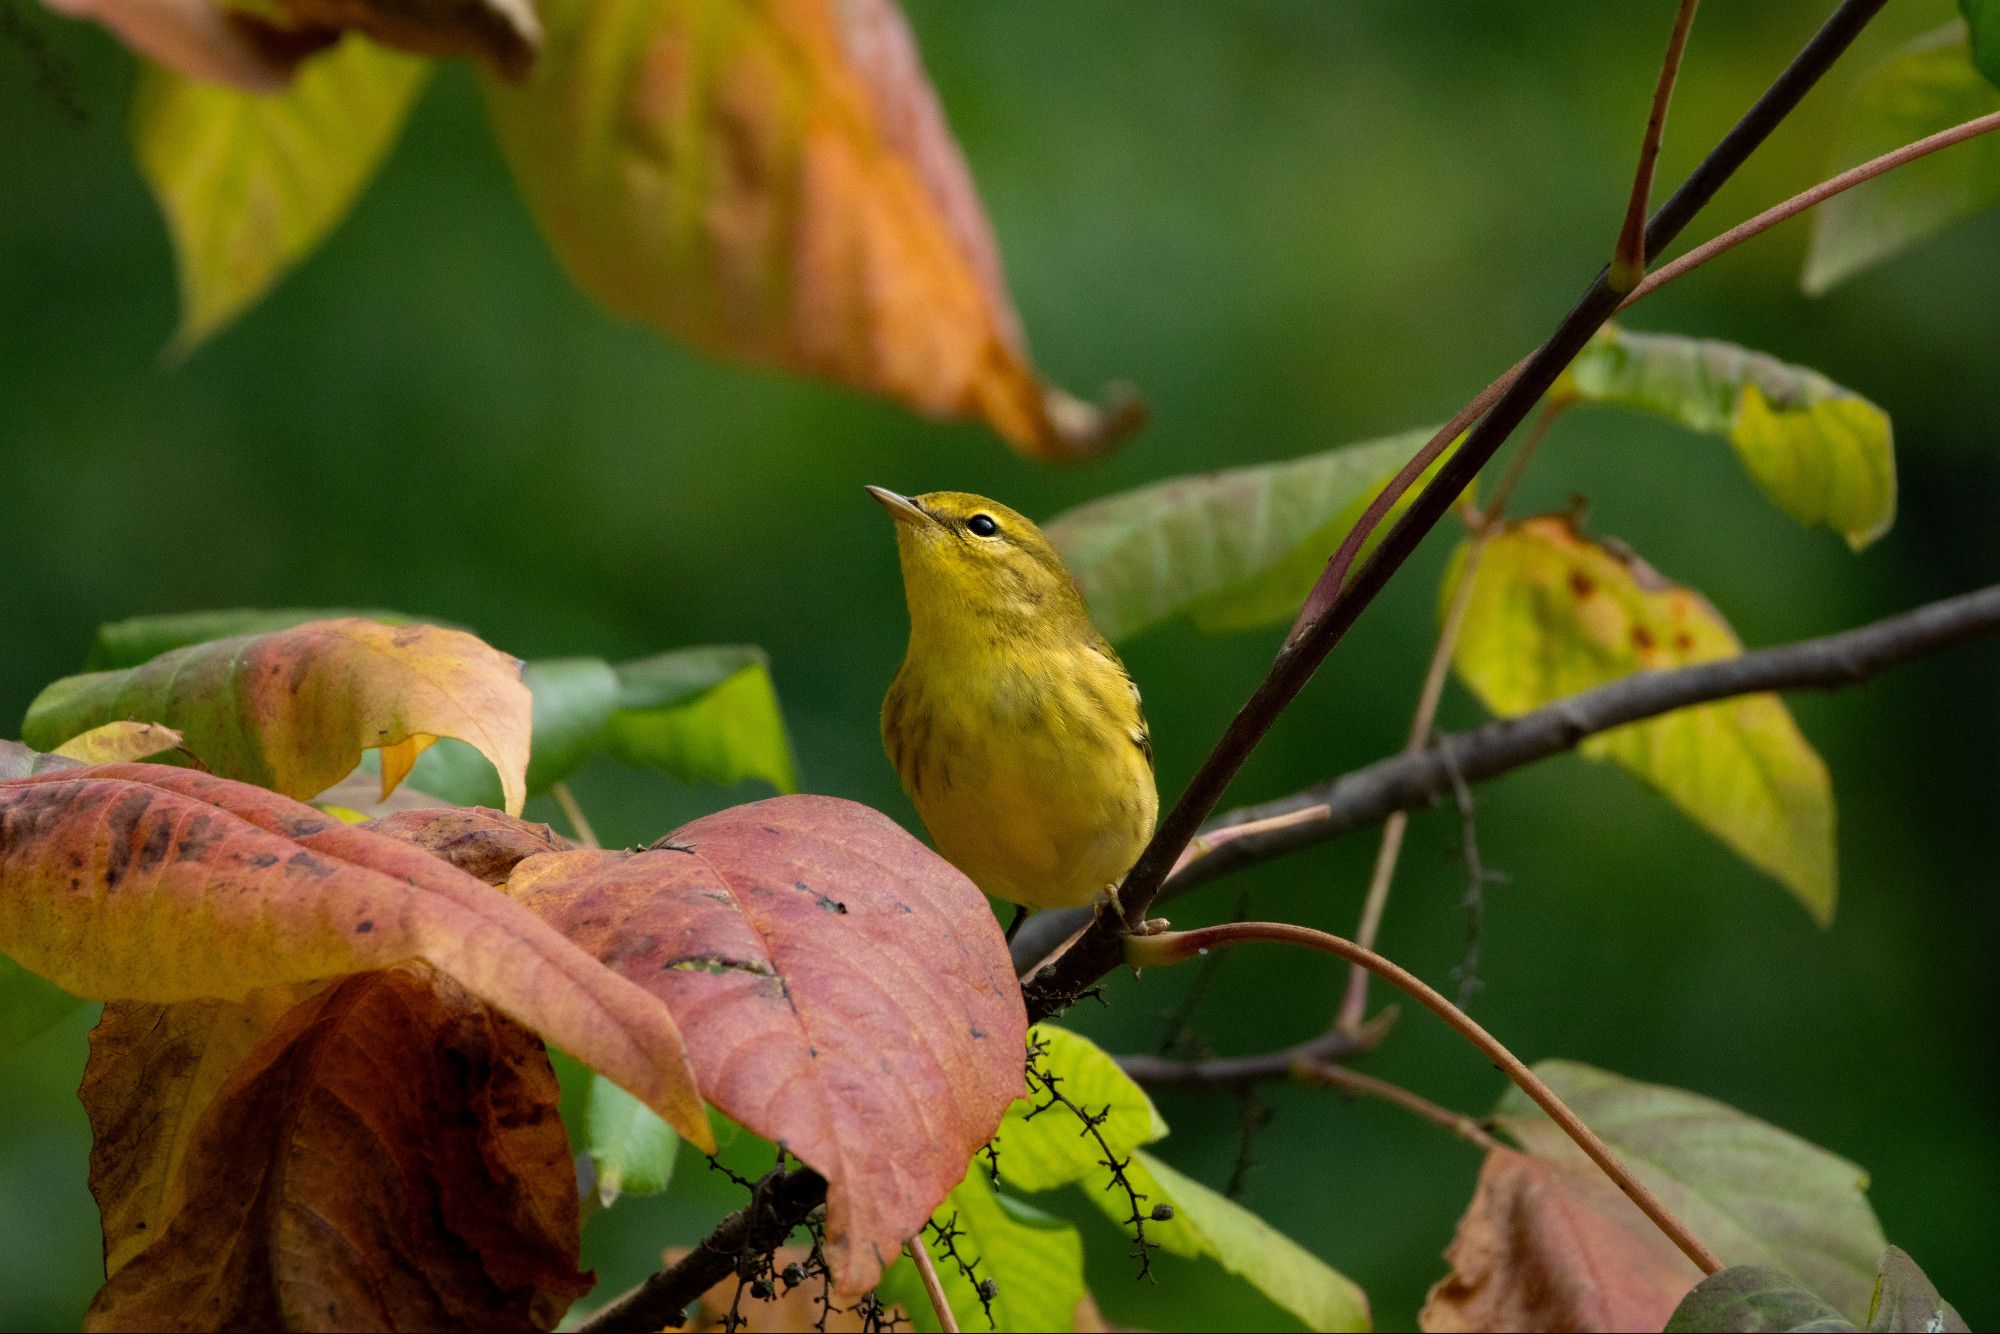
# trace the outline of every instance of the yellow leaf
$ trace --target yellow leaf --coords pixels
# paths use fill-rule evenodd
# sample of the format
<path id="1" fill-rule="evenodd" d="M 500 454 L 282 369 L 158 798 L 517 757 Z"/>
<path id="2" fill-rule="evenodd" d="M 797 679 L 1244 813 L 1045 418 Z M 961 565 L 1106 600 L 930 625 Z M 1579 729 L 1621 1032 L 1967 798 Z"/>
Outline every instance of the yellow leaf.
<path id="1" fill-rule="evenodd" d="M 1497 715 L 1517 715 L 1638 671 L 1666 669 L 1735 656 L 1742 646 L 1721 616 L 1698 594 L 1668 582 L 1637 558 L 1583 537 L 1565 517 L 1545 516 L 1510 525 L 1490 540 L 1479 566 L 1453 661 L 1461 678 Z M 1582 743 L 1585 756 L 1614 760 L 1653 786 L 1704 828 L 1787 887 L 1822 925 L 1831 920 L 1836 896 L 1834 806 L 1829 773 L 1777 695 L 1763 694 L 1718 701 L 1616 729 Z M 1443 594 L 1448 603 L 1465 564 L 1462 548 Z"/>
<path id="2" fill-rule="evenodd" d="M 55 748 L 52 753 L 87 764 L 124 762 L 142 760 L 180 746 L 183 738 L 177 730 L 154 723 L 122 720 L 108 723 L 77 735 Z"/>

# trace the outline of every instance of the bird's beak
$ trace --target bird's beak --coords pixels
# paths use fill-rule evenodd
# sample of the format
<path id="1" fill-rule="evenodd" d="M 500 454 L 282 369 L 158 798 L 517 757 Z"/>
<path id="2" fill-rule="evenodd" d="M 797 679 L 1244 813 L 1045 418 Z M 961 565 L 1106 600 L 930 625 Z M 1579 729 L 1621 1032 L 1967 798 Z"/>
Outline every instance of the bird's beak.
<path id="1" fill-rule="evenodd" d="M 900 523 L 922 526 L 933 526 L 937 521 L 910 498 L 886 489 L 870 485 L 865 488 L 870 495 L 888 510 L 893 518 Z"/>

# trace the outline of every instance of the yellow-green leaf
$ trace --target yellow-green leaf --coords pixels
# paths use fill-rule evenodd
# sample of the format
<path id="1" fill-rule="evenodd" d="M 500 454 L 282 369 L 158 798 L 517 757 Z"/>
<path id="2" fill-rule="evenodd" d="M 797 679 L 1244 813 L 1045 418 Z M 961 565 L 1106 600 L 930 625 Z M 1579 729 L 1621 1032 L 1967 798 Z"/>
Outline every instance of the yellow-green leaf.
<path id="1" fill-rule="evenodd" d="M 964 1271 L 933 1233 L 924 1233 L 946 1298 L 961 1329 L 971 1330 L 1064 1332 L 1074 1329 L 1077 1309 L 1086 1296 L 1081 1238 L 1072 1226 L 994 1191 L 977 1160 L 963 1183 L 951 1192 L 932 1218 L 939 1227 L 957 1234 L 951 1244 L 960 1258 L 977 1262 L 976 1277 L 996 1284 L 990 1303 L 985 1305 Z M 904 1307 L 917 1330 L 931 1332 L 942 1328 L 915 1268 L 905 1256 L 889 1270 L 878 1290 L 884 1301 Z"/>
<path id="2" fill-rule="evenodd" d="M 1031 367 L 1003 284 L 990 228 L 900 13 L 889 0 L 548 0 L 540 8 L 547 35 L 535 76 L 519 88 L 488 80 L 489 105 L 501 145 L 524 195 L 572 278 L 607 308 L 721 356 L 835 379 L 895 399 L 929 416 L 981 419 L 1024 453 L 1054 457 L 1089 454 L 1139 424 L 1136 410 L 1100 411 L 1040 382 Z"/>
<path id="3" fill-rule="evenodd" d="M 1738 655 L 1742 646 L 1721 616 L 1698 594 L 1668 582 L 1635 557 L 1584 537 L 1563 517 L 1545 516 L 1510 525 L 1491 539 L 1478 566 L 1453 662 L 1460 676 L 1489 709 L 1502 716 L 1516 715 L 1641 670 L 1665 669 Z M 1776 695 L 1750 695 L 1686 709 L 1590 738 L 1580 748 L 1588 758 L 1611 758 L 1655 787 L 1692 819 L 1791 890 L 1821 924 L 1831 921 L 1836 896 L 1833 794 L 1827 769 Z M 1462 547 L 1442 596 L 1449 602 L 1465 561 Z"/>
<path id="4" fill-rule="evenodd" d="M 1858 550 L 1885 532 L 1896 514 L 1896 479 L 1891 422 L 1879 407 L 1811 370 L 1727 343 L 1678 336 L 1638 333 L 1607 325 L 1574 362 L 1556 392 L 1582 402 L 1612 404 L 1659 414 L 1697 431 L 1727 439 L 1758 486 L 1782 510 L 1803 524 L 1830 526 Z"/>
<path id="5" fill-rule="evenodd" d="M 1146 1210 L 1165 1204 L 1174 1211 L 1171 1220 L 1145 1222 L 1145 1236 L 1173 1254 L 1191 1258 L 1212 1258 L 1315 1331 L 1369 1330 L 1370 1316 L 1367 1296 L 1358 1286 L 1248 1210 L 1137 1148 L 1126 1171 Z M 1085 1185 L 1085 1193 L 1123 1227 L 1130 1209 L 1129 1198 L 1117 1188 L 1101 1189 L 1108 1174 L 1102 1172 Z"/>
<path id="6" fill-rule="evenodd" d="M 1292 620 L 1331 556 L 1368 504 L 1433 434 L 1420 430 L 1290 460 L 1177 478 L 1095 501 L 1060 515 L 1045 528 L 1082 587 L 1095 624 L 1110 639 L 1121 640 L 1175 615 L 1187 614 L 1204 630 L 1230 632 Z M 1388 518 L 1392 520 L 1419 488 L 1413 488 Z"/>
<path id="7" fill-rule="evenodd" d="M 993 1145 L 1003 1182 L 1022 1191 L 1046 1191 L 1086 1178 L 1099 1170 L 1106 1150 L 1120 1156 L 1167 1135 L 1168 1127 L 1143 1089 L 1119 1068 L 1112 1057 L 1085 1037 L 1045 1023 L 1029 1030 L 1030 1049 L 1037 1051 L 1029 1095 L 1009 1106 Z M 1086 1132 L 1076 1115 L 1061 1105 L 1051 1106 L 1046 1081 L 1053 1081 L 1055 1091 L 1094 1116 L 1103 1116 L 1096 1138 Z"/>
<path id="8" fill-rule="evenodd" d="M 88 764 L 126 762 L 143 760 L 179 746 L 183 738 L 179 732 L 159 724 L 126 720 L 107 723 L 70 738 L 51 753 Z"/>
<path id="9" fill-rule="evenodd" d="M 532 699 L 520 679 L 518 662 L 464 632 L 432 626 L 391 626 L 353 618 L 315 622 L 260 635 L 214 641 L 168 652 L 134 668 L 62 678 L 44 690 L 31 705 L 22 732 L 28 744 L 47 750 L 104 723 L 126 719 L 163 723 L 183 733 L 185 748 L 215 774 L 254 783 L 301 799 L 319 794 L 353 770 L 364 749 L 382 748 L 384 792 L 392 790 L 418 752 L 439 736 L 457 737 L 478 749 L 499 773 L 507 811 L 517 815 L 524 800 Z"/>
<path id="10" fill-rule="evenodd" d="M 611 1206 L 621 1194 L 644 1195 L 662 1193 L 671 1182 L 680 1139 L 676 1132 L 642 1101 L 600 1074 L 591 1076 L 584 1115 L 585 1146 L 596 1166 L 596 1188 L 600 1205 Z"/>
<path id="11" fill-rule="evenodd" d="M 318 244 L 348 211 L 391 145 L 427 73 L 427 63 L 350 35 L 335 47 L 304 62 L 285 91 L 264 97 L 147 67 L 135 92 L 131 122 L 139 165 L 167 219 L 180 279 L 182 318 L 172 348 L 184 354 L 243 311 Z"/>
<path id="12" fill-rule="evenodd" d="M 1803 277 L 1804 289 L 1813 296 L 2000 201 L 2000 139 L 1988 134 L 1909 163 L 1823 203 L 1816 209 Z M 2000 92 L 1975 69 L 1964 23 L 1953 23 L 1905 46 L 1866 78 L 1858 90 L 1833 166 L 1846 168 L 2000 108 Z"/>
<path id="13" fill-rule="evenodd" d="M 604 749 L 628 766 L 661 768 L 685 782 L 730 785 L 745 779 L 762 779 L 782 793 L 797 789 L 791 750 L 763 651 L 749 646 L 721 646 L 671 652 L 615 666 L 619 698 L 605 730 Z"/>

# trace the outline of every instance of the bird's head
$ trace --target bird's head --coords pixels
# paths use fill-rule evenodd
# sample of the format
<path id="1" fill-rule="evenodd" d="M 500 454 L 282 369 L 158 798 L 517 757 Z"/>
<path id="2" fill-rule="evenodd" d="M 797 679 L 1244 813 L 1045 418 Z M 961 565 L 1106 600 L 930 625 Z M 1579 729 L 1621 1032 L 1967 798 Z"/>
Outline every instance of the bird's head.
<path id="1" fill-rule="evenodd" d="M 872 485 L 866 489 L 896 520 L 899 552 L 914 633 L 979 631 L 1014 634 L 1045 628 L 1060 633 L 1074 633 L 1076 620 L 1089 624 L 1077 587 L 1053 545 L 1036 525 L 1012 509 L 985 498 L 962 492 L 934 492 L 910 498 Z"/>

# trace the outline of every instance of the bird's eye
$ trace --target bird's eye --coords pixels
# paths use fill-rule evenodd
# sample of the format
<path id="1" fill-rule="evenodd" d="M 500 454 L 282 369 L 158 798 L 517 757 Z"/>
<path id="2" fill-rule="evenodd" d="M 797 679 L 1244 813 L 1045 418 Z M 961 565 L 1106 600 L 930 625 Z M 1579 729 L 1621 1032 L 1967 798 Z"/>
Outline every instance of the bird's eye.
<path id="1" fill-rule="evenodd" d="M 967 523 L 968 530 L 977 536 L 986 537 L 994 537 L 998 532 L 998 525 L 994 519 L 985 514 L 976 514 L 969 519 Z"/>

